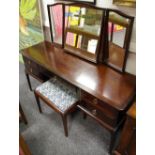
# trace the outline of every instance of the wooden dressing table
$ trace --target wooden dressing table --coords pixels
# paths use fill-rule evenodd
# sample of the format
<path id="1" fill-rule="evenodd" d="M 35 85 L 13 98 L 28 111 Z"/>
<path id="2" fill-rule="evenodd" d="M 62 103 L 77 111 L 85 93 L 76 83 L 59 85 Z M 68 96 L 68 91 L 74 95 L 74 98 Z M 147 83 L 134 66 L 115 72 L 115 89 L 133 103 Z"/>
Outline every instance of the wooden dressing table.
<path id="1" fill-rule="evenodd" d="M 124 120 L 126 112 L 130 106 L 135 96 L 135 86 L 136 80 L 135 76 L 131 75 L 127 73 L 121 74 L 115 71 L 107 66 L 103 64 L 94 64 L 81 59 L 77 57 L 67 53 L 62 49 L 54 46 L 49 42 L 44 42 L 25 49 L 22 53 L 25 64 L 25 71 L 28 81 L 30 87 L 31 89 L 31 85 L 29 79 L 29 75 L 30 75 L 41 81 L 45 81 L 52 76 L 56 75 L 60 77 L 69 82 L 78 88 L 80 96 L 80 102 L 78 106 L 84 113 L 90 116 L 94 119 L 101 125 L 111 132 L 111 138 L 110 151 L 112 151 L 114 143 L 116 138 L 116 134 L 119 128 L 122 124 Z"/>

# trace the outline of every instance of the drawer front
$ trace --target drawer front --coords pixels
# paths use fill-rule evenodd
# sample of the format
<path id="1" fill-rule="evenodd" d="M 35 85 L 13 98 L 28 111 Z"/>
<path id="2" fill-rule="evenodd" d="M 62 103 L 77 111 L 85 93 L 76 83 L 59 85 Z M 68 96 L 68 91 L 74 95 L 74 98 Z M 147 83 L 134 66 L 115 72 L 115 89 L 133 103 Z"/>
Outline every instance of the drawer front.
<path id="1" fill-rule="evenodd" d="M 115 127 L 117 124 L 117 117 L 116 119 L 112 119 L 108 117 L 100 110 L 94 106 L 89 103 L 85 102 L 83 102 L 82 105 L 83 106 L 92 114 L 104 122 L 113 127 Z"/>
<path id="2" fill-rule="evenodd" d="M 118 120 L 119 112 L 115 109 L 111 107 L 99 100 L 93 96 L 83 91 L 81 91 L 81 100 L 85 102 L 82 102 L 82 105 L 86 108 L 93 114 L 100 119 L 112 126 L 115 126 L 117 124 Z"/>
<path id="3" fill-rule="evenodd" d="M 23 57 L 25 65 L 26 71 L 27 71 L 31 74 L 34 75 L 41 80 L 44 81 L 48 80 L 51 76 L 51 73 L 50 75 L 46 73 L 49 73 L 45 70 L 47 69 L 45 69 L 36 63 L 32 61 L 25 57 Z"/>
<path id="4" fill-rule="evenodd" d="M 25 64 L 25 66 L 26 70 L 32 74 L 37 75 L 35 76 L 39 76 L 39 72 L 40 74 L 39 70 L 39 66 L 34 62 L 24 57 L 23 57 Z"/>
<path id="5" fill-rule="evenodd" d="M 30 71 L 30 68 L 37 69 L 38 67 L 36 63 L 25 57 L 23 57 L 26 69 L 29 69 Z"/>

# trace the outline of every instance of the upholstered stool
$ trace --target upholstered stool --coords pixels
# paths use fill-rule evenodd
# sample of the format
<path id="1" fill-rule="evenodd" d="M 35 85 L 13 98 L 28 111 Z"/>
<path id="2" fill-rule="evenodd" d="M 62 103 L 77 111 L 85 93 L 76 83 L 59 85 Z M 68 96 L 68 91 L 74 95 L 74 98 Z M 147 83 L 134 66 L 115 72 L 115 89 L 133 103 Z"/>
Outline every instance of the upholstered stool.
<path id="1" fill-rule="evenodd" d="M 60 114 L 62 118 L 65 134 L 66 138 L 68 136 L 67 119 L 67 114 L 72 111 L 73 107 L 74 109 L 78 100 L 76 88 L 70 84 L 63 80 L 57 77 L 54 77 L 37 87 L 34 92 L 39 109 L 39 110 L 42 114 L 42 111 L 40 103 L 39 98 L 41 99 L 56 112 Z"/>

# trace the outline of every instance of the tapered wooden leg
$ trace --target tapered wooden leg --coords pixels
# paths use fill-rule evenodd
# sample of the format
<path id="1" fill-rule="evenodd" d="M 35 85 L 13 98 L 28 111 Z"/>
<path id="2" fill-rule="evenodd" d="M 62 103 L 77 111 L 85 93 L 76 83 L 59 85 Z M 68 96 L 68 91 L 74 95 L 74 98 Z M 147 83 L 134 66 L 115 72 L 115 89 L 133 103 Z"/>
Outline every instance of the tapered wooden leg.
<path id="1" fill-rule="evenodd" d="M 68 133 L 67 120 L 67 116 L 65 115 L 61 115 L 62 117 L 63 124 L 64 128 L 65 136 L 68 137 Z"/>
<path id="2" fill-rule="evenodd" d="M 19 102 L 19 108 L 20 114 L 22 118 L 22 119 L 26 125 L 28 123 L 26 117 L 20 104 Z"/>
<path id="3" fill-rule="evenodd" d="M 34 93 L 36 100 L 40 113 L 42 113 L 41 105 L 40 102 L 39 98 L 35 92 Z"/>
<path id="4" fill-rule="evenodd" d="M 29 76 L 29 74 L 25 73 L 29 87 L 30 91 L 32 91 L 32 88 Z"/>
<path id="5" fill-rule="evenodd" d="M 87 118 L 87 114 L 85 113 L 83 113 L 83 119 L 86 119 Z"/>

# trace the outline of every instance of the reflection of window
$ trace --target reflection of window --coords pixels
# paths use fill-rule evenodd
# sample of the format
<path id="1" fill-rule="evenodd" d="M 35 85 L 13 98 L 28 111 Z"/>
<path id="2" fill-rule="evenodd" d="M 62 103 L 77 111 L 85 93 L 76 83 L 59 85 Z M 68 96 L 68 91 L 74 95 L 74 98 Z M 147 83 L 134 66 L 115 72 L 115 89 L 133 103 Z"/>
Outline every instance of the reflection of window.
<path id="1" fill-rule="evenodd" d="M 89 57 L 90 56 L 95 59 L 96 50 L 97 50 L 98 41 L 100 37 L 100 35 L 102 19 L 103 12 L 100 10 L 90 8 L 75 6 L 67 6 L 65 10 L 66 11 L 65 15 L 66 25 L 65 32 L 66 36 L 65 41 L 65 47 L 68 50 L 72 49 L 71 51 L 71 52 L 75 54 L 80 53 L 81 56 L 84 55 Z M 76 48 L 76 53 L 73 49 L 74 48 Z"/>

